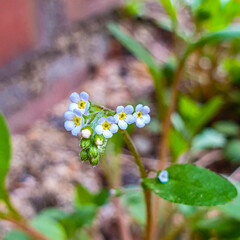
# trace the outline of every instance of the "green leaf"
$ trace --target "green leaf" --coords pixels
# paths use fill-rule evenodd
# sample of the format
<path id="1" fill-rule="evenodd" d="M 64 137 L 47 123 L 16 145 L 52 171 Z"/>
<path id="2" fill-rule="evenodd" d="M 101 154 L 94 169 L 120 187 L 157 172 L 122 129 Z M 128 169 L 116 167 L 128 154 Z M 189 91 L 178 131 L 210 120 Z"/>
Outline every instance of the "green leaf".
<path id="1" fill-rule="evenodd" d="M 141 1 L 137 0 L 127 0 L 125 3 L 124 9 L 127 14 L 128 15 L 133 17 L 140 16 L 142 15 L 143 11 L 144 2 L 140 0 Z"/>
<path id="2" fill-rule="evenodd" d="M 21 232 L 16 230 L 14 230 L 9 232 L 4 236 L 3 240 L 32 240 L 29 236 L 24 233 Z"/>
<path id="3" fill-rule="evenodd" d="M 205 104 L 201 107 L 201 112 L 198 116 L 196 120 L 197 121 L 192 122 L 191 127 L 191 135 L 193 136 L 200 131 L 202 127 L 203 127 L 215 116 L 222 106 L 223 105 L 223 101 L 222 97 L 218 96 L 217 96 Z"/>
<path id="4" fill-rule="evenodd" d="M 240 127 L 234 122 L 230 121 L 218 121 L 213 124 L 214 130 L 215 128 L 218 132 L 224 134 L 222 135 L 233 137 L 231 136 L 236 136 L 238 135 L 240 131 Z"/>
<path id="5" fill-rule="evenodd" d="M 184 136 L 188 140 L 190 141 L 202 128 L 213 118 L 220 109 L 223 103 L 222 97 L 218 96 L 217 96 L 208 102 L 203 105 L 202 106 L 198 104 L 190 98 L 182 94 L 179 100 L 179 105 L 178 107 L 180 116 L 181 116 L 185 126 L 184 127 L 181 131 L 181 132 Z"/>
<path id="6" fill-rule="evenodd" d="M 240 227 L 240 221 L 231 218 L 227 218 L 222 216 L 218 216 L 218 217 L 206 219 L 202 219 L 198 221 L 194 228 L 195 231 L 199 232 L 199 234 L 203 237 L 200 239 L 210 239 L 212 238 L 214 232 L 214 236 L 217 236 L 217 239 L 225 239 L 238 240 L 240 235 L 240 230 L 239 225 Z"/>
<path id="7" fill-rule="evenodd" d="M 229 160 L 235 163 L 240 163 L 240 140 L 234 139 L 236 140 L 232 140 L 228 142 L 224 148 L 224 151 L 223 152 L 225 157 Z"/>
<path id="8" fill-rule="evenodd" d="M 75 200 L 74 202 L 76 207 L 81 207 L 85 205 L 94 205 L 94 195 L 86 188 L 81 184 L 78 184 L 75 188 Z"/>
<path id="9" fill-rule="evenodd" d="M 5 121 L 4 117 L 0 112 L 0 199 L 2 199 L 8 206 L 9 200 L 9 198 L 8 193 L 5 186 L 5 179 L 9 170 L 10 165 L 11 153 L 11 149 L 10 136 L 6 121 Z"/>
<path id="10" fill-rule="evenodd" d="M 182 116 L 185 121 L 191 121 L 196 119 L 201 113 L 201 106 L 198 104 L 193 100 L 189 97 L 185 95 L 181 95 L 179 99 L 179 112 L 181 116 Z"/>
<path id="11" fill-rule="evenodd" d="M 240 61 L 238 59 L 232 58 L 228 58 L 226 59 L 225 59 L 223 64 L 225 69 L 228 73 L 228 76 L 231 81 L 231 82 L 236 83 L 240 83 Z"/>
<path id="12" fill-rule="evenodd" d="M 163 106 L 159 110 L 162 111 L 165 106 L 165 101 L 163 89 L 162 84 L 162 78 L 160 68 L 159 66 L 150 52 L 143 46 L 127 34 L 122 31 L 120 27 L 117 24 L 111 23 L 108 26 L 109 31 L 111 32 L 113 36 L 117 38 L 120 43 L 125 47 L 137 58 L 148 66 L 149 70 L 150 73 L 154 81 L 155 90 L 159 106 Z"/>
<path id="13" fill-rule="evenodd" d="M 8 172 L 10 164 L 11 154 L 11 147 L 9 131 L 7 125 L 7 124 L 2 114 L 0 113 L 0 154 L 0 185 L 4 185 L 5 183 L 5 178 Z"/>
<path id="14" fill-rule="evenodd" d="M 102 206 L 106 204 L 107 203 L 108 203 L 110 195 L 109 194 L 109 190 L 105 188 L 102 188 L 98 193 L 94 195 L 94 201 L 97 206 Z"/>
<path id="15" fill-rule="evenodd" d="M 237 26 L 231 26 L 223 30 L 215 32 L 208 33 L 199 40 L 196 42 L 190 45 L 189 46 L 185 56 L 186 57 L 190 54 L 195 50 L 200 48 L 207 44 L 217 44 L 226 41 L 230 41 L 240 37 L 240 27 L 236 25 Z"/>
<path id="16" fill-rule="evenodd" d="M 178 211 L 182 213 L 185 217 L 189 217 L 196 213 L 198 211 L 199 207 L 186 205 L 182 204 L 177 204 L 177 207 Z"/>
<path id="17" fill-rule="evenodd" d="M 240 206 L 240 183 L 234 183 L 234 184 L 238 191 L 238 196 L 232 201 L 224 205 L 216 207 L 219 209 L 226 215 L 240 221 L 240 210 L 239 212 Z"/>
<path id="18" fill-rule="evenodd" d="M 56 208 L 48 208 L 43 210 L 42 210 L 39 215 L 50 218 L 50 219 L 57 220 L 65 216 L 66 216 L 66 214 L 63 210 Z"/>
<path id="19" fill-rule="evenodd" d="M 103 188 L 97 193 L 96 194 L 92 193 L 86 188 L 83 185 L 79 184 L 78 184 L 75 189 L 75 200 L 74 202 L 76 207 L 79 208 L 83 208 L 86 206 L 92 206 L 99 207 L 107 203 L 109 199 L 109 192 L 107 189 Z"/>
<path id="20" fill-rule="evenodd" d="M 239 15 L 240 11 L 240 5 L 237 1 L 233 0 L 226 0 L 228 1 L 222 0 L 213 0 L 215 1 L 209 0 L 205 0 L 201 2 L 201 3 L 195 11 L 194 16 L 195 14 L 195 19 L 197 26 L 201 25 L 211 31 L 221 30 L 229 25 L 233 19 Z"/>
<path id="21" fill-rule="evenodd" d="M 171 2 L 171 0 L 160 0 L 160 1 L 162 4 L 165 10 L 172 20 L 172 21 L 176 21 L 176 11 L 174 7 Z"/>
<path id="22" fill-rule="evenodd" d="M 173 165 L 166 169 L 169 175 L 169 181 L 166 183 L 161 183 L 158 178 L 145 178 L 143 181 L 144 186 L 148 188 L 157 195 L 171 202 L 180 203 L 188 205 L 201 206 L 211 206 L 215 205 L 224 204 L 230 201 L 237 196 L 237 191 L 233 184 L 226 179 L 206 169 L 190 164 L 177 164 Z"/>
<path id="23" fill-rule="evenodd" d="M 123 204 L 129 212 L 130 215 L 134 220 L 143 225 L 145 224 L 146 220 L 145 206 L 143 193 L 139 187 L 137 186 L 127 186 L 129 187 L 125 188 L 125 193 L 122 197 L 121 199 Z"/>
<path id="24" fill-rule="evenodd" d="M 179 156 L 188 150 L 189 146 L 189 145 L 188 141 L 185 140 L 181 133 L 174 129 L 171 129 L 170 134 L 169 143 L 171 151 L 173 162 L 175 162 L 177 160 Z"/>
<path id="25" fill-rule="evenodd" d="M 96 207 L 92 206 L 86 206 L 82 209 L 79 209 L 65 216 L 60 219 L 59 218 L 59 222 L 63 227 L 68 237 L 70 238 L 74 237 L 74 236 L 78 230 L 82 228 L 83 226 L 90 225 L 94 219 L 96 215 L 97 210 Z"/>
<path id="26" fill-rule="evenodd" d="M 192 142 L 192 149 L 193 151 L 207 149 L 222 147 L 223 147 L 226 141 L 225 137 L 220 133 L 211 128 L 207 128 L 201 133 L 194 137 L 193 141 Z"/>
<path id="27" fill-rule="evenodd" d="M 73 238 L 73 240 L 78 239 L 85 239 L 81 234 L 83 226 L 91 224 L 96 214 L 97 210 L 96 206 L 92 205 L 84 205 L 82 209 L 79 209 L 79 208 L 71 213 L 67 213 L 60 209 L 54 208 L 44 209 L 46 210 L 41 211 L 40 215 L 39 216 L 43 217 L 48 218 L 53 221 L 64 230 L 64 233 L 69 237 Z M 82 236 L 82 238 L 79 238 L 79 236 Z"/>
<path id="28" fill-rule="evenodd" d="M 66 238 L 66 236 L 63 227 L 57 222 L 48 217 L 41 214 L 32 219 L 31 223 L 34 228 L 35 228 L 47 237 L 52 240 L 65 240 Z M 5 235 L 4 240 L 30 240 L 33 238 L 31 238 L 26 234 L 22 232 L 13 230 Z"/>
<path id="29" fill-rule="evenodd" d="M 63 228 L 60 224 L 53 220 L 45 216 L 40 216 L 42 215 L 35 217 L 31 222 L 33 226 L 45 235 L 50 239 L 54 240 L 58 239 L 59 240 L 65 240 L 66 238 L 66 236 Z"/>
<path id="30" fill-rule="evenodd" d="M 131 37 L 127 34 L 122 31 L 117 24 L 111 23 L 108 26 L 109 31 L 127 48 L 130 52 L 140 60 L 146 64 L 151 70 L 155 72 L 159 72 L 159 67 L 152 55 L 147 49 L 137 42 Z"/>
<path id="31" fill-rule="evenodd" d="M 70 240 L 93 240 L 90 236 L 88 232 L 84 229 L 79 229 L 81 230 L 78 230 L 73 239 Z"/>

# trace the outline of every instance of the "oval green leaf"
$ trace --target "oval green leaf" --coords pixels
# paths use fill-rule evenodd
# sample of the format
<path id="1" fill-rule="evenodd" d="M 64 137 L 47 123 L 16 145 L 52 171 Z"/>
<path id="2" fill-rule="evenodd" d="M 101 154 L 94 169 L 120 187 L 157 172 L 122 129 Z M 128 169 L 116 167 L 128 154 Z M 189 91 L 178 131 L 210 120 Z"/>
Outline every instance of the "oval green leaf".
<path id="1" fill-rule="evenodd" d="M 234 163 L 240 163 L 240 140 L 236 139 L 229 141 L 225 146 L 223 151 L 224 155 L 226 158 Z"/>
<path id="2" fill-rule="evenodd" d="M 224 204 L 230 201 L 237 196 L 237 191 L 233 184 L 226 179 L 206 169 L 190 164 L 177 164 L 173 165 L 166 169 L 169 175 L 169 181 L 166 183 L 161 183 L 158 178 L 145 178 L 143 181 L 144 186 L 149 189 L 157 195 L 169 201 L 176 203 L 180 203 L 188 205 L 201 206 L 212 206 L 217 205 Z"/>
<path id="3" fill-rule="evenodd" d="M 0 112 L 0 199 L 6 202 L 10 201 L 9 200 L 8 194 L 5 185 L 5 179 L 7 175 L 9 169 L 11 156 L 11 151 L 10 136 L 6 121 L 5 121 L 4 117 Z"/>
<path id="4" fill-rule="evenodd" d="M 9 169 L 11 155 L 11 151 L 10 138 L 8 128 L 5 120 L 2 114 L 0 112 L 0 183 L 1 185 L 4 181 Z"/>

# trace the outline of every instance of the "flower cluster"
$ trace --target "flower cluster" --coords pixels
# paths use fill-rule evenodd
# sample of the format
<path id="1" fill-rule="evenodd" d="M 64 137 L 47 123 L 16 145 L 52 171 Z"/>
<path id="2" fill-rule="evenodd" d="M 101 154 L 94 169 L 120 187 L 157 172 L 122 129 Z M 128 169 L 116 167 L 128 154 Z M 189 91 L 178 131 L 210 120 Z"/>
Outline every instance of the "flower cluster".
<path id="1" fill-rule="evenodd" d="M 65 112 L 64 116 L 66 120 L 64 126 L 67 131 L 71 131 L 72 135 L 77 136 L 81 138 L 80 145 L 81 149 L 80 156 L 81 160 L 89 160 L 92 165 L 98 164 L 101 155 L 104 151 L 106 146 L 107 140 L 112 137 L 114 133 L 118 132 L 119 128 L 122 130 L 126 130 L 129 124 L 137 123 L 136 124 L 137 127 L 141 128 L 150 122 L 151 119 L 149 113 L 151 109 L 147 106 L 143 106 L 142 104 L 138 104 L 134 111 L 134 107 L 130 105 L 125 106 L 118 106 L 115 111 L 98 106 L 90 102 L 88 94 L 85 92 L 78 93 L 74 92 L 70 96 L 71 103 L 70 104 L 67 112 Z"/>

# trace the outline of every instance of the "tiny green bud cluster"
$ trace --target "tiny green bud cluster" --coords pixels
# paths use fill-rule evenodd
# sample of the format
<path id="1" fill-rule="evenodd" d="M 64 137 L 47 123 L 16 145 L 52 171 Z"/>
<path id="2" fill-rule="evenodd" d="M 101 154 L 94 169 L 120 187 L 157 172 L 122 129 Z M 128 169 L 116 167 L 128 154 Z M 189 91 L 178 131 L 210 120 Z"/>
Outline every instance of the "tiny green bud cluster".
<path id="1" fill-rule="evenodd" d="M 102 146 L 103 146 L 105 142 L 105 138 L 101 135 L 95 134 L 90 126 L 87 126 L 82 129 L 80 136 L 81 137 L 80 144 L 81 149 L 80 156 L 80 157 L 82 161 L 89 161 L 92 166 L 94 166 L 98 164 L 100 159 L 101 154 L 104 152 L 105 148 L 103 150 Z"/>

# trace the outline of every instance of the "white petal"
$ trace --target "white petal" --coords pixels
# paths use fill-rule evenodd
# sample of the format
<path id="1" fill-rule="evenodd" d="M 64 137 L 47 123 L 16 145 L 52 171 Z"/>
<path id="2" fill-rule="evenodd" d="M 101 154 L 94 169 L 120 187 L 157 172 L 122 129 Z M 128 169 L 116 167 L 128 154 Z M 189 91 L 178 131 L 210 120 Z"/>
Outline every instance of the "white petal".
<path id="1" fill-rule="evenodd" d="M 137 114 L 136 111 L 133 115 L 133 116 L 136 122 L 137 118 Z"/>
<path id="2" fill-rule="evenodd" d="M 144 114 L 148 114 L 150 112 L 150 108 L 148 106 L 144 106 L 142 110 L 143 115 Z"/>
<path id="3" fill-rule="evenodd" d="M 111 116 L 107 117 L 106 120 L 110 123 L 115 123 L 115 118 Z"/>
<path id="4" fill-rule="evenodd" d="M 138 104 L 135 109 L 136 112 L 138 112 L 142 110 L 143 106 L 142 104 Z"/>
<path id="5" fill-rule="evenodd" d="M 142 120 L 138 118 L 136 121 L 136 126 L 140 128 L 143 128 L 145 125 L 144 121 L 142 121 Z"/>
<path id="6" fill-rule="evenodd" d="M 103 132 L 103 136 L 106 138 L 110 138 L 114 135 L 109 131 L 111 130 L 104 130 Z"/>
<path id="7" fill-rule="evenodd" d="M 132 105 L 127 105 L 124 110 L 125 112 L 125 113 L 129 114 L 133 113 L 134 109 Z"/>
<path id="8" fill-rule="evenodd" d="M 106 120 L 106 118 L 105 117 L 101 117 L 98 121 L 98 125 L 99 123 L 100 125 L 104 123 Z"/>
<path id="9" fill-rule="evenodd" d="M 70 131 L 74 129 L 75 125 L 73 121 L 65 121 L 64 124 L 65 129 L 68 131 Z"/>
<path id="10" fill-rule="evenodd" d="M 114 114 L 115 123 L 118 123 L 119 119 L 119 117 L 117 113 L 115 116 Z"/>
<path id="11" fill-rule="evenodd" d="M 125 130 L 126 129 L 128 125 L 127 124 L 124 120 L 120 120 L 118 123 L 118 124 L 120 128 L 120 129 Z"/>
<path id="12" fill-rule="evenodd" d="M 81 117 L 81 125 L 80 123 L 81 128 L 82 128 L 87 125 L 88 125 L 86 121 L 86 124 L 85 121 L 83 117 Z M 88 120 L 89 120 L 89 119 L 88 118 Z"/>
<path id="13" fill-rule="evenodd" d="M 116 112 L 119 113 L 123 112 L 124 111 L 124 107 L 123 106 L 119 106 L 116 108 Z"/>
<path id="14" fill-rule="evenodd" d="M 102 125 L 97 125 L 95 129 L 95 132 L 98 134 L 102 134 L 103 133 L 103 129 Z"/>
<path id="15" fill-rule="evenodd" d="M 147 115 L 143 115 L 142 118 L 146 125 L 147 124 L 151 121 L 151 118 L 149 114 L 145 114 Z"/>
<path id="16" fill-rule="evenodd" d="M 111 134 L 112 133 L 116 133 L 118 130 L 118 126 L 116 124 L 112 124 L 110 127 Z"/>
<path id="17" fill-rule="evenodd" d="M 73 110 L 73 113 L 79 117 L 82 117 L 82 109 L 77 108 Z"/>
<path id="18" fill-rule="evenodd" d="M 73 120 L 75 115 L 74 114 L 73 112 L 69 111 L 68 111 L 64 113 L 64 118 L 67 120 Z"/>
<path id="19" fill-rule="evenodd" d="M 85 109 L 85 115 L 87 113 L 90 106 L 90 103 L 88 102 L 86 102 Z"/>
<path id="20" fill-rule="evenodd" d="M 129 124 L 131 124 L 135 122 L 136 120 L 134 116 L 129 114 L 129 115 L 126 116 L 125 121 Z"/>
<path id="21" fill-rule="evenodd" d="M 71 103 L 68 108 L 70 110 L 68 111 L 72 111 L 77 108 L 78 108 L 78 105 L 75 103 Z"/>
<path id="22" fill-rule="evenodd" d="M 78 103 L 80 100 L 80 98 L 78 93 L 75 92 L 71 94 L 69 98 L 70 98 L 70 100 L 74 103 Z"/>
<path id="23" fill-rule="evenodd" d="M 88 101 L 89 97 L 89 95 L 85 92 L 84 91 L 80 93 L 80 98 L 85 101 Z"/>
<path id="24" fill-rule="evenodd" d="M 76 126 L 72 131 L 72 135 L 75 136 L 76 136 L 80 133 L 81 127 L 82 126 Z"/>

